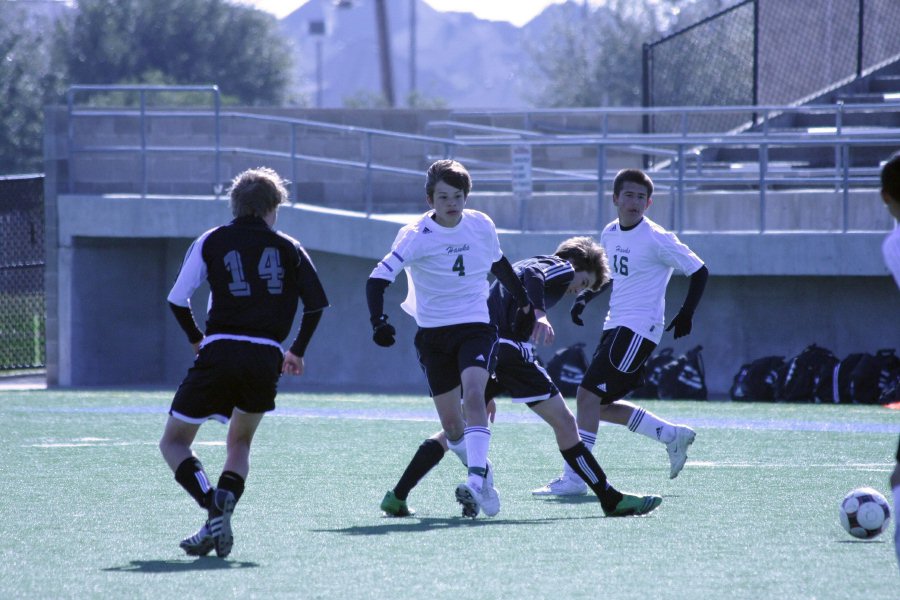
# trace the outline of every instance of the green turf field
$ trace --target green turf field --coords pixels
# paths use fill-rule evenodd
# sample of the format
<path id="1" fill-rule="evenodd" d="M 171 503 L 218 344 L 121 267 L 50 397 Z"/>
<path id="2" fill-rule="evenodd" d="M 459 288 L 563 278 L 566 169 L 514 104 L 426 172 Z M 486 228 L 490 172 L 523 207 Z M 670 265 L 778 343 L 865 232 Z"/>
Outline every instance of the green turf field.
<path id="1" fill-rule="evenodd" d="M 283 394 L 276 413 L 264 420 L 255 442 L 251 476 L 234 518 L 235 547 L 229 559 L 185 557 L 176 544 L 202 524 L 204 514 L 176 484 L 156 448 L 171 392 L 0 391 L 3 489 L 0 502 L 0 598 L 323 598 L 398 599 L 759 598 L 900 598 L 900 580 L 892 543 L 893 528 L 876 540 L 861 542 L 845 533 L 838 522 L 838 503 L 849 489 L 867 484 L 887 494 L 900 423 L 898 412 L 876 407 L 642 401 L 642 405 L 664 417 L 689 424 L 699 432 L 682 475 L 670 482 L 665 447 L 619 426 L 602 426 L 595 453 L 614 484 L 622 490 L 662 494 L 664 504 L 647 518 L 603 518 L 598 502 L 586 497 L 571 500 L 534 499 L 529 492 L 557 474 L 562 464 L 550 429 L 521 407 L 501 398 L 491 449 L 503 509 L 495 519 L 462 520 L 452 492 L 465 473 L 455 455 L 449 455 L 409 498 L 418 515 L 405 519 L 383 518 L 377 506 L 421 441 L 436 429 L 434 412 L 428 399 L 405 396 Z M 224 458 L 224 427 L 214 421 L 202 428 L 196 449 L 214 479 Z"/>

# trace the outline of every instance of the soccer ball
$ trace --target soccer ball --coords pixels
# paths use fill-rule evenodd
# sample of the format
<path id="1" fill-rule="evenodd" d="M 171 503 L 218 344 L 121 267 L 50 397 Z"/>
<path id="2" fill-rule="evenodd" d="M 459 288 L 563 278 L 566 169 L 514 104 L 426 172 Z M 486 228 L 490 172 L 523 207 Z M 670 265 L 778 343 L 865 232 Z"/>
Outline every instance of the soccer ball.
<path id="1" fill-rule="evenodd" d="M 839 512 L 841 524 L 848 533 L 857 538 L 864 539 L 872 539 L 881 534 L 888 526 L 891 516 L 890 507 L 885 497 L 876 490 L 869 487 L 861 487 L 853 490 L 847 494 L 841 503 Z"/>

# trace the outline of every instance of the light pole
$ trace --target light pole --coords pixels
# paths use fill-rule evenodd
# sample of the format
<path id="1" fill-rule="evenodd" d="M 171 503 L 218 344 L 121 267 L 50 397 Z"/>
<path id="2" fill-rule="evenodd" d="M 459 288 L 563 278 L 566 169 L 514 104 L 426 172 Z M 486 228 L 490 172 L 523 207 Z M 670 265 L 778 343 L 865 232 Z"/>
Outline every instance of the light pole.
<path id="1" fill-rule="evenodd" d="M 322 93 L 323 95 L 323 62 L 322 58 L 323 40 L 326 33 L 326 24 L 324 20 L 310 20 L 308 26 L 308 33 L 315 41 L 316 67 L 316 108 L 322 108 L 323 104 Z"/>
<path id="2" fill-rule="evenodd" d="M 410 88 L 409 101 L 412 107 L 416 101 L 417 82 L 416 79 L 416 41 L 417 24 L 416 9 L 417 0 L 410 0 L 410 46 L 409 50 L 410 56 Z"/>
<path id="3" fill-rule="evenodd" d="M 387 10 L 385 0 L 376 0 L 376 15 L 379 49 L 382 90 L 383 94 L 388 106 L 393 108 L 395 104 L 390 46 L 389 29 Z"/>

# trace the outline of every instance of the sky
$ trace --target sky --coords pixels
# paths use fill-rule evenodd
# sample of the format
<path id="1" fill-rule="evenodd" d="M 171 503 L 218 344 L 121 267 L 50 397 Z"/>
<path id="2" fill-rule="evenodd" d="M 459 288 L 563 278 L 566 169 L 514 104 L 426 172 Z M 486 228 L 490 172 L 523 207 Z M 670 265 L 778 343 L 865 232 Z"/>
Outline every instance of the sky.
<path id="1" fill-rule="evenodd" d="M 483 19 L 499 21 L 507 21 L 517 26 L 522 26 L 542 12 L 545 7 L 553 3 L 560 3 L 565 0 L 424 0 L 437 11 L 470 12 Z M 284 18 L 309 0 L 236 0 L 273 14 L 279 18 Z"/>

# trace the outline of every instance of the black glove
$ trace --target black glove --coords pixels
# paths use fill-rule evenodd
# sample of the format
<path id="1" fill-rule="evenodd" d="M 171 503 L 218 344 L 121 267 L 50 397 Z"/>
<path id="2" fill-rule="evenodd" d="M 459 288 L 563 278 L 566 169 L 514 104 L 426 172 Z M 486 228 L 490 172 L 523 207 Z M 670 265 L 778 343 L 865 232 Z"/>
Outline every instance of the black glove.
<path id="1" fill-rule="evenodd" d="M 686 336 L 691 333 L 692 327 L 692 314 L 680 311 L 673 319 L 665 331 L 671 331 L 674 327 L 674 338 L 677 339 Z"/>
<path id="2" fill-rule="evenodd" d="M 587 301 L 583 296 L 578 296 L 570 309 L 570 315 L 573 323 L 579 326 L 585 326 L 581 316 L 582 313 L 586 307 Z"/>
<path id="3" fill-rule="evenodd" d="M 536 318 L 534 306 L 529 303 L 524 307 L 519 307 L 516 312 L 513 325 L 513 332 L 517 339 L 529 339 L 533 332 L 536 322 Z"/>
<path id="4" fill-rule="evenodd" d="M 376 344 L 382 347 L 391 347 L 395 342 L 395 337 L 396 331 L 394 327 L 387 322 L 388 316 L 384 314 L 378 317 L 374 317 L 370 319 L 373 327 L 373 339 Z"/>

